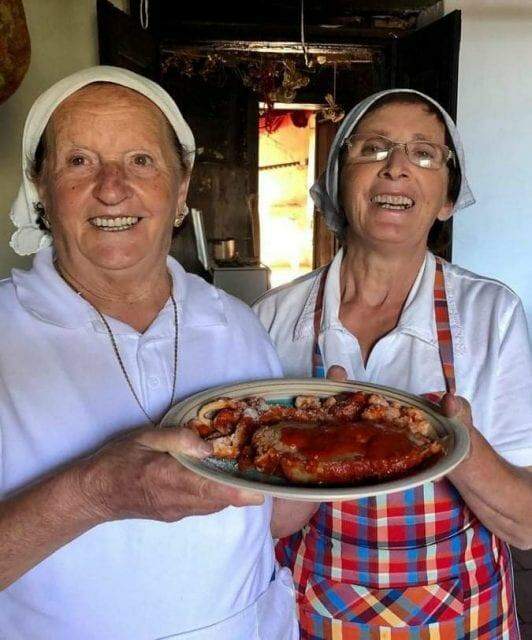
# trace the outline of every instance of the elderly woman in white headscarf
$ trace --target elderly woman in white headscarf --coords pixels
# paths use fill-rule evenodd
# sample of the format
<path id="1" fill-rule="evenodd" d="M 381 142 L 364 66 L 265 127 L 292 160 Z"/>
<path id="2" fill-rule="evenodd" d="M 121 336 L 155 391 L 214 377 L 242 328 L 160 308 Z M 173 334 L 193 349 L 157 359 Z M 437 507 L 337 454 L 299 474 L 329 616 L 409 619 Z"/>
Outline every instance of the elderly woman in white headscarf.
<path id="1" fill-rule="evenodd" d="M 210 452 L 209 446 L 187 430 L 154 428 L 171 404 L 199 390 L 228 382 L 279 376 L 281 367 L 266 333 L 250 310 L 242 303 L 189 274 L 168 254 L 173 229 L 183 221 L 187 190 L 194 157 L 194 138 L 175 103 L 159 86 L 135 74 L 113 67 L 94 67 L 57 82 L 35 102 L 25 126 L 23 148 L 24 181 L 11 215 L 18 228 L 11 245 L 20 253 L 37 252 L 30 272 L 17 271 L 0 284 L 0 603 L 0 636 L 12 639 L 90 640 L 176 637 L 197 640 L 231 640 L 257 638 L 292 640 L 298 635 L 290 571 L 276 570 L 270 531 L 271 501 L 258 495 L 210 482 L 186 470 L 170 454 L 184 451 L 201 458 Z"/>
<path id="2" fill-rule="evenodd" d="M 474 274 L 441 260 L 426 249 L 429 233 L 435 221 L 448 219 L 455 211 L 474 202 L 466 180 L 463 154 L 458 133 L 449 115 L 434 101 L 419 92 L 398 89 L 373 95 L 356 106 L 341 125 L 330 151 L 326 172 L 312 190 L 315 201 L 343 245 L 331 264 L 263 297 L 255 308 L 275 343 L 287 375 L 294 377 L 319 376 L 379 383 L 442 401 L 443 411 L 467 424 L 472 443 L 469 457 L 444 479 L 404 491 L 357 501 L 322 504 L 302 531 L 279 542 L 278 559 L 294 571 L 303 639 L 482 639 L 518 638 L 507 541 L 523 549 L 532 546 L 532 464 L 532 360 L 523 310 L 518 297 L 503 284 Z M 310 517 L 312 508 L 277 503 L 273 531 L 281 537 L 299 529 Z"/>

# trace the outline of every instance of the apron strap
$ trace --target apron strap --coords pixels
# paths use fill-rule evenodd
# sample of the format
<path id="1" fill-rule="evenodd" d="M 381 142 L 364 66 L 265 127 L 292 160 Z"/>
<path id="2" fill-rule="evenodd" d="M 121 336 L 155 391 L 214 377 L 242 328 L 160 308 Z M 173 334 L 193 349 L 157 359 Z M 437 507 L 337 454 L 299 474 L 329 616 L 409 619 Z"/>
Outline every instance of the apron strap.
<path id="1" fill-rule="evenodd" d="M 318 340 L 321 328 L 321 323 L 323 306 L 323 302 L 325 285 L 330 266 L 330 262 L 324 269 L 321 275 L 316 299 L 313 317 L 313 326 L 314 338 L 312 351 L 311 353 L 312 359 L 311 363 L 312 367 L 311 369 L 313 378 L 326 378 L 326 373 L 324 370 L 322 358 Z"/>
<path id="2" fill-rule="evenodd" d="M 436 267 L 434 283 L 434 306 L 440 357 L 441 362 L 446 385 L 447 392 L 455 394 L 456 390 L 452 334 L 450 326 L 448 306 L 445 285 L 445 281 L 443 269 L 444 260 L 436 255 Z"/>

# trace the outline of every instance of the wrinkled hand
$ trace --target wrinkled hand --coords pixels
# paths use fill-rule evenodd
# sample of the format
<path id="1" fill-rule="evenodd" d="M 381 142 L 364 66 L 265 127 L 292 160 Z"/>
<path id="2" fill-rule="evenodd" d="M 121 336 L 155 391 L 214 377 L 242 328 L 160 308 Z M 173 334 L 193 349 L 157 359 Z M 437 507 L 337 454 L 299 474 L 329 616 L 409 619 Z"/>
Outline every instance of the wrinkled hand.
<path id="1" fill-rule="evenodd" d="M 179 452 L 202 458 L 212 453 L 212 447 L 189 429 L 180 427 L 168 429 L 149 428 L 136 430 L 127 435 L 110 441 L 98 452 L 80 462 L 77 476 L 79 489 L 83 495 L 88 508 L 100 522 L 130 518 L 143 518 L 171 522 L 193 515 L 202 515 L 216 512 L 230 506 L 261 505 L 264 499 L 261 494 L 230 487 L 199 476 L 182 466 L 171 454 Z"/>

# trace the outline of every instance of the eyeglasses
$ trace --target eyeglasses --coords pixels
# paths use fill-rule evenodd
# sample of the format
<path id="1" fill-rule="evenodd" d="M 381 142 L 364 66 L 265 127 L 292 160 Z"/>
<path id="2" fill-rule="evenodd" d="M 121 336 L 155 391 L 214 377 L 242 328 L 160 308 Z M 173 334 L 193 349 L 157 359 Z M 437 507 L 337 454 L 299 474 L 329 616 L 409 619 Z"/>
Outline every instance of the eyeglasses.
<path id="1" fill-rule="evenodd" d="M 349 160 L 355 163 L 368 163 L 386 161 L 395 148 L 402 148 L 411 163 L 424 169 L 436 170 L 441 168 L 450 161 L 455 162 L 455 157 L 453 151 L 444 145 L 424 140 L 416 140 L 404 143 L 396 142 L 380 135 L 370 134 L 352 134 L 344 142 L 348 149 Z"/>

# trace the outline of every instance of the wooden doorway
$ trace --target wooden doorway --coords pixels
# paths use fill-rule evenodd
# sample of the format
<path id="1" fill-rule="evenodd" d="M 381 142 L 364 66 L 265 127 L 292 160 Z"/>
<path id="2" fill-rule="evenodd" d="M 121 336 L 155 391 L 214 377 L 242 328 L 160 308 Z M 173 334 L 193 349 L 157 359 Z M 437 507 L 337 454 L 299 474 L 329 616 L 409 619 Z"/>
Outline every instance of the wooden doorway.
<path id="1" fill-rule="evenodd" d="M 256 229 L 258 194 L 258 125 L 259 115 L 257 95 L 227 63 L 228 56 L 245 53 L 252 58 L 264 56 L 301 60 L 301 46 L 289 24 L 238 25 L 238 12 L 228 24 L 224 12 L 216 12 L 216 20 L 225 21 L 222 27 L 202 21 L 201 12 L 190 6 L 186 17 L 168 4 L 154 1 L 153 28 L 143 31 L 134 15 L 125 15 L 106 0 L 98 0 L 98 19 L 101 63 L 126 67 L 152 78 L 166 88 L 176 100 L 195 133 L 198 152 L 188 204 L 203 211 L 207 238 L 235 237 L 241 258 L 251 262 L 259 261 Z M 309 36 L 307 51 L 315 59 L 342 60 L 333 73 L 331 64 L 317 65 L 309 75 L 309 84 L 297 90 L 297 102 L 323 104 L 324 98 L 336 86 L 336 100 L 346 112 L 360 100 L 378 90 L 395 87 L 410 87 L 418 89 L 437 99 L 454 118 L 456 110 L 460 15 L 457 11 L 434 21 L 434 12 L 442 4 L 428 0 L 419 4 L 426 6 L 426 27 L 410 29 L 402 18 L 387 23 L 381 29 L 379 16 L 370 19 L 368 9 L 357 23 L 347 2 L 331 4 L 331 11 L 345 11 L 335 30 L 323 28 L 329 19 L 323 13 L 330 10 L 322 4 L 315 2 L 316 19 Z M 320 215 L 315 213 L 313 236 L 313 268 L 331 260 L 338 245 L 325 226 Z M 316 175 L 324 168 L 328 150 L 335 131 L 335 124 L 318 122 L 316 129 Z M 178 241 L 180 255 L 190 256 L 186 269 L 197 270 L 194 260 L 193 239 L 185 226 Z M 432 248 L 448 259 L 452 256 L 450 243 L 443 247 L 439 241 L 441 229 L 436 228 L 431 235 Z M 206 74 L 207 61 L 215 59 L 223 51 L 223 61 L 217 74 Z M 186 62 L 189 55 L 205 60 L 200 71 Z M 443 230 L 450 238 L 451 224 L 445 223 Z M 287 9 L 283 19 L 293 20 Z M 181 67 L 171 64 L 172 59 L 180 61 Z"/>
<path id="2" fill-rule="evenodd" d="M 323 217 L 319 211 L 315 208 L 314 213 L 314 226 L 313 257 L 314 269 L 327 264 L 332 260 L 339 247 L 339 243 L 336 237 L 327 227 Z M 338 127 L 340 123 L 334 123 L 330 121 L 326 121 L 317 123 L 316 130 L 316 155 L 315 164 L 317 177 L 325 171 L 328 154 Z"/>
<path id="3" fill-rule="evenodd" d="M 318 105 L 300 104 L 275 104 L 273 110 L 261 102 L 259 124 L 259 155 L 258 203 L 260 238 L 260 261 L 271 270 L 271 286 L 275 287 L 289 282 L 313 269 L 313 243 L 314 209 L 309 190 L 315 179 L 315 148 Z"/>

